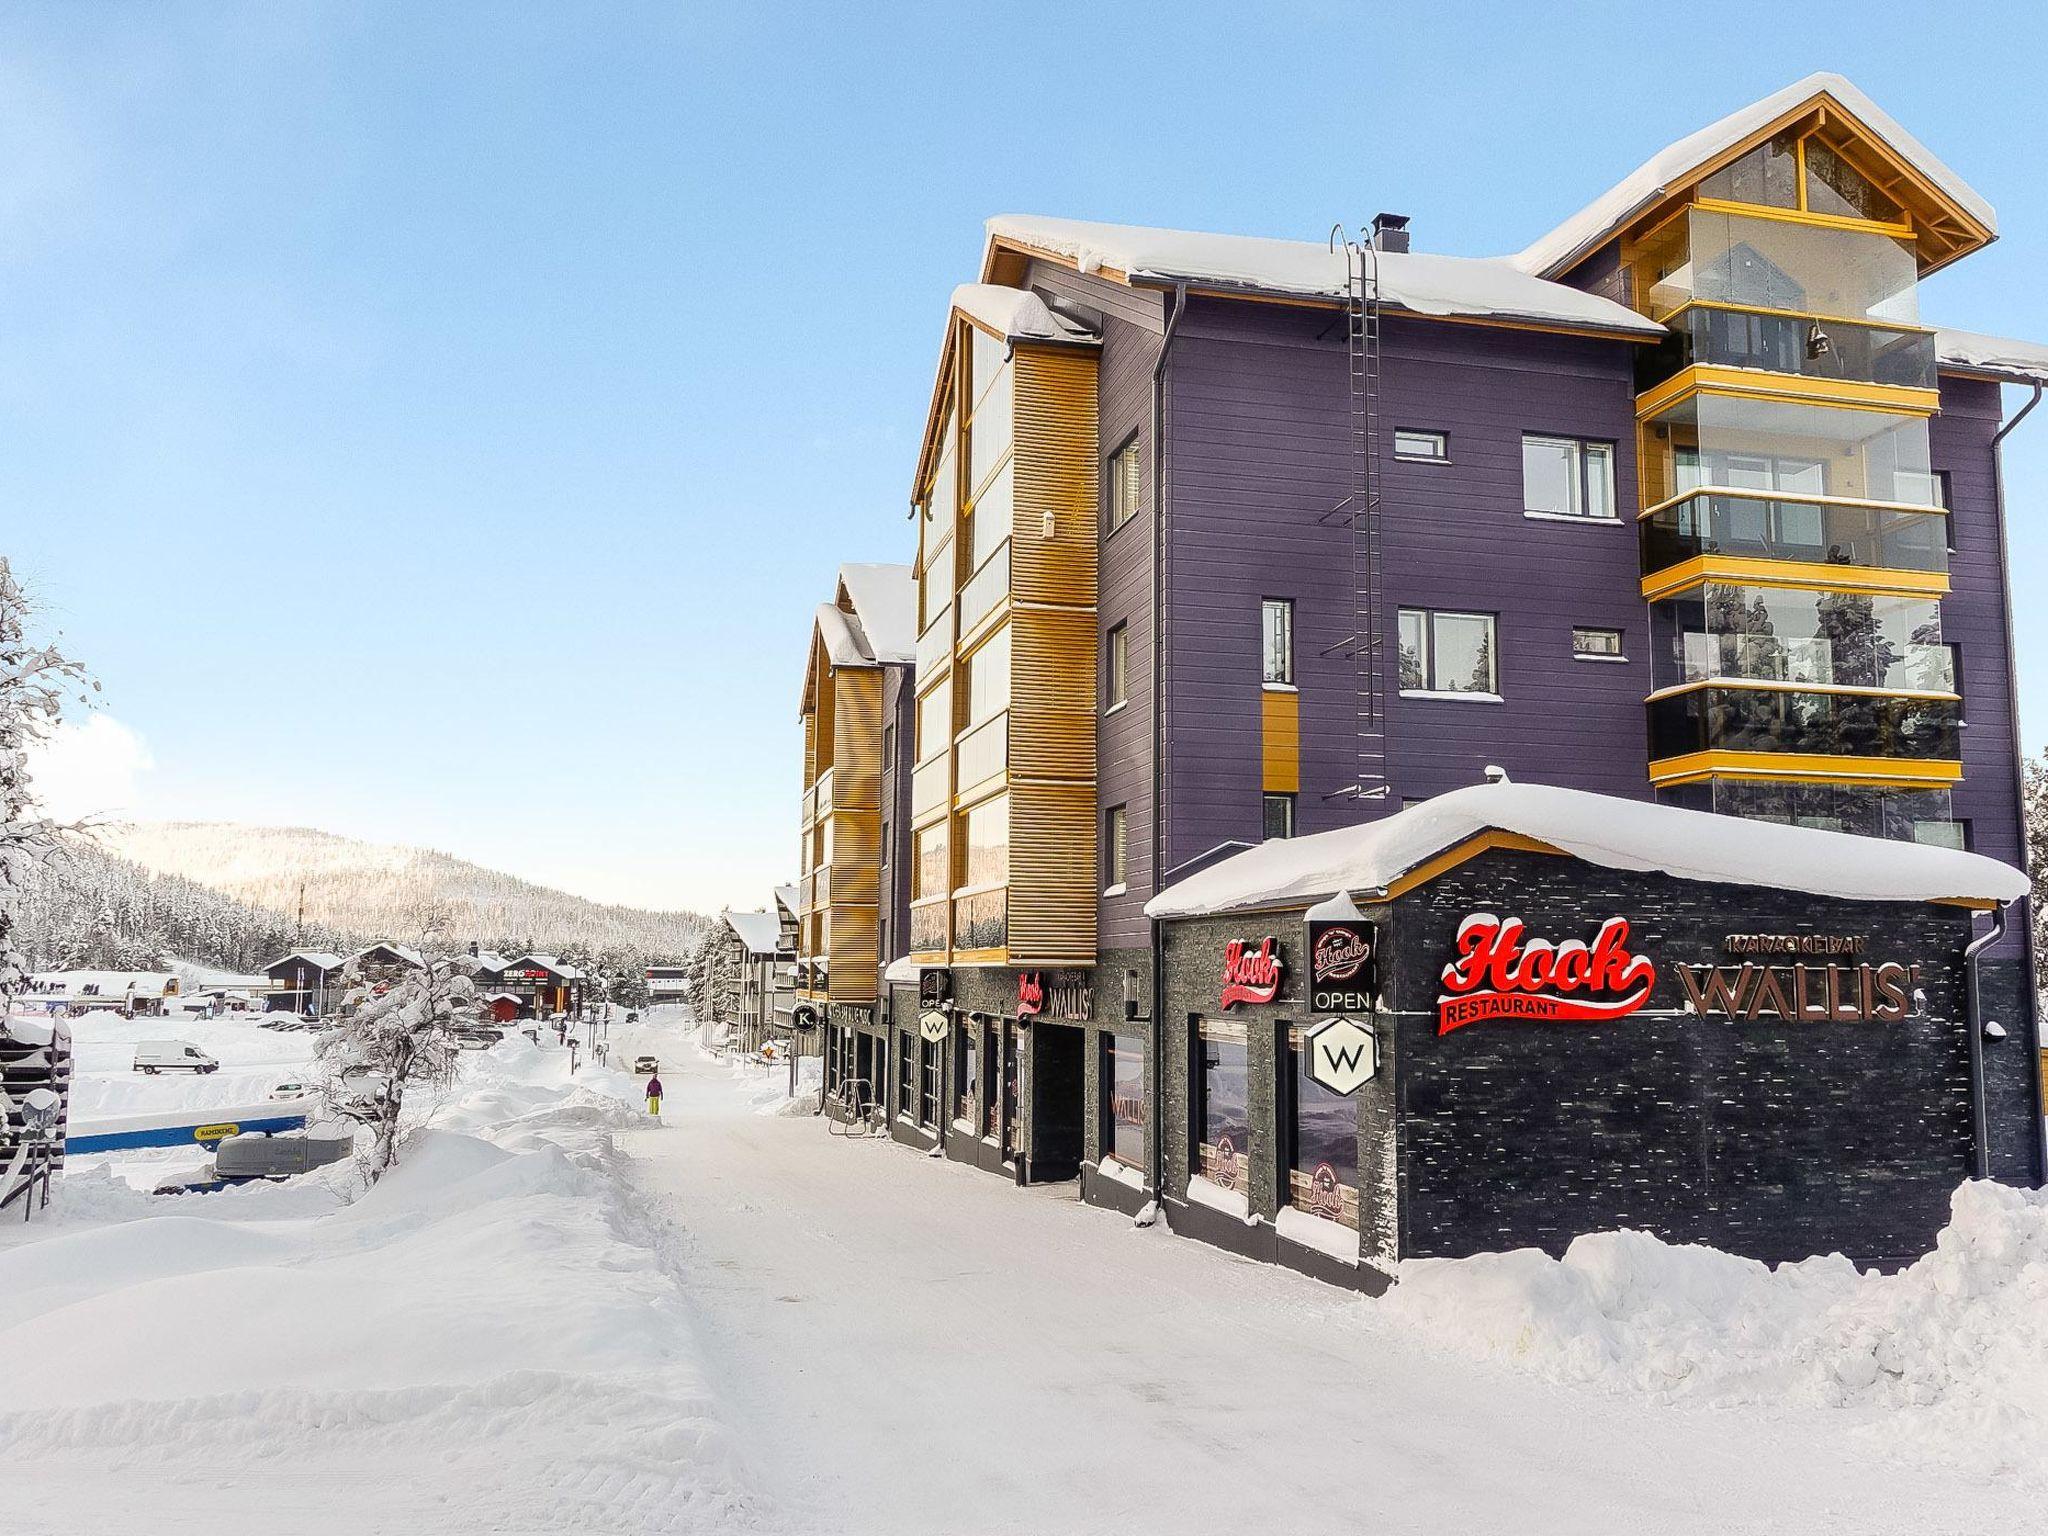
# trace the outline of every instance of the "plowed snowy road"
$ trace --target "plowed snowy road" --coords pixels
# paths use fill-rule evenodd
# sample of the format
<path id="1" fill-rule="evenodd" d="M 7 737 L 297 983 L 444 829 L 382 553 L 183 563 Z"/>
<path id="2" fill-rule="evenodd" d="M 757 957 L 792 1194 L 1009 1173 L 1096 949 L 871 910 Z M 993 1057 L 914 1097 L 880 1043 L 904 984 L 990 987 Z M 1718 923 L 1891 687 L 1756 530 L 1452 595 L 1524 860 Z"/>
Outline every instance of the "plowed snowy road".
<path id="1" fill-rule="evenodd" d="M 820 1120 L 758 1115 L 726 1069 L 693 1054 L 668 1071 L 668 1125 L 625 1135 L 640 1180 L 678 1228 L 686 1288 L 702 1317 L 716 1385 L 778 1530 L 875 1533 L 1367 1531 L 1944 1531 L 2031 1525 L 2034 1502 L 2023 1489 L 1940 1468 L 1896 1465 L 1858 1443 L 1847 1414 L 1757 1415 L 1675 1409 L 1567 1389 L 1431 1352 L 1376 1319 L 1371 1302 L 1080 1205 L 1064 1190 L 1027 1191 L 888 1141 L 829 1139 Z"/>

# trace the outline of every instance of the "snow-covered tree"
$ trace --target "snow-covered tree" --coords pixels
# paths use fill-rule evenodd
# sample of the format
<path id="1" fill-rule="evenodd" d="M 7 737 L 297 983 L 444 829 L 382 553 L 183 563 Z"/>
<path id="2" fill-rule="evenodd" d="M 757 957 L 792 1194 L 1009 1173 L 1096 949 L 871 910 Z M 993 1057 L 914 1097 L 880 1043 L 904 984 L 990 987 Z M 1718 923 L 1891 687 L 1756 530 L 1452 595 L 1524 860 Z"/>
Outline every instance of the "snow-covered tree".
<path id="1" fill-rule="evenodd" d="M 2032 887 L 2030 903 L 2036 956 L 2048 956 L 2048 749 L 2024 761 L 2023 798 L 2027 859 Z"/>
<path id="2" fill-rule="evenodd" d="M 730 926 L 722 920 L 706 931 L 690 963 L 690 974 L 693 981 L 692 998 L 696 1017 L 703 1022 L 737 1022 L 739 1016 L 743 965 L 743 946 Z"/>
<path id="3" fill-rule="evenodd" d="M 56 725 L 66 699 L 81 695 L 88 682 L 82 666 L 62 655 L 53 645 L 28 639 L 30 605 L 6 558 L 0 556 L 0 1018 L 4 1016 L 23 979 L 24 960 L 14 935 L 14 892 L 28 863 L 47 859 L 57 852 L 59 827 L 40 812 L 31 800 L 26 753 Z"/>
<path id="4" fill-rule="evenodd" d="M 358 1160 L 367 1179 L 374 1183 L 394 1164 L 404 1135 L 424 1122 L 454 1077 L 461 1050 L 454 1030 L 463 1025 L 488 1023 L 488 1011 L 466 966 L 467 955 L 432 954 L 424 967 L 410 969 L 379 996 L 358 983 L 347 994 L 340 1023 L 322 1038 L 319 1053 L 328 1103 L 372 1132 L 371 1146 Z"/>

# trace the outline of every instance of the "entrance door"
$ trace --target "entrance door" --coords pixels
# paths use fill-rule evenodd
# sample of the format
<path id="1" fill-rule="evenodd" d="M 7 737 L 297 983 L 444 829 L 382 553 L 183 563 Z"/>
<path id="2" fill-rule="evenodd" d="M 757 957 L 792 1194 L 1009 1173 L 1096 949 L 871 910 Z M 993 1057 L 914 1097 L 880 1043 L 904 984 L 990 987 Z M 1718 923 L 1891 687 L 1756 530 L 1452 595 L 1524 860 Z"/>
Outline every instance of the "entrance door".
<path id="1" fill-rule="evenodd" d="M 1002 1148 L 1005 1162 L 1015 1162 L 1021 1142 L 1021 1130 L 1019 1118 L 1020 1084 L 1019 1031 L 1016 1022 L 1004 1021 L 1000 1026 L 1002 1035 L 1001 1088 L 1001 1104 Z"/>
<path id="2" fill-rule="evenodd" d="M 1084 1150 L 1086 1032 L 1078 1027 L 1041 1021 L 1033 1026 L 1027 1041 L 1032 1054 L 1031 1148 L 1028 1178 L 1034 1182 L 1052 1182 L 1078 1178 Z"/>

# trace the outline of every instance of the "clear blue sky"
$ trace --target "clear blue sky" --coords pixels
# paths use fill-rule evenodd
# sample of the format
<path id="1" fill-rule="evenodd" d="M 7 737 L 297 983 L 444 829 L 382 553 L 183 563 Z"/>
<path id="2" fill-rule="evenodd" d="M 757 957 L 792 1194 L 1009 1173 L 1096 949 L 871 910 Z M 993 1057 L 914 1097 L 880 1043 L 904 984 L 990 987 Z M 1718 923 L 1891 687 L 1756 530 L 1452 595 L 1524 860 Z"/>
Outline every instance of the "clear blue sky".
<path id="1" fill-rule="evenodd" d="M 1418 249 L 1480 255 L 1519 248 L 1670 140 L 1815 68 L 1846 72 L 1995 203 L 2004 238 L 1928 283 L 1923 307 L 1939 323 L 2048 340 L 2048 121 L 2039 110 L 2040 6 L 1700 5 L 1674 30 L 1643 6 L 1375 5 L 886 6 L 160 3 L 0 5 L 0 538 L 155 761 L 131 795 L 137 813 L 311 824 L 361 837 L 425 843 L 589 894 L 652 903 L 757 905 L 795 867 L 799 682 L 809 614 L 842 559 L 909 559 L 906 490 L 949 288 L 976 275 L 983 217 L 1014 210 L 1313 239 L 1385 207 L 1413 215 Z M 2048 409 L 2010 442 L 2015 582 L 2028 595 L 2048 578 Z M 2021 600 L 2026 738 L 2048 729 L 2048 616 Z"/>

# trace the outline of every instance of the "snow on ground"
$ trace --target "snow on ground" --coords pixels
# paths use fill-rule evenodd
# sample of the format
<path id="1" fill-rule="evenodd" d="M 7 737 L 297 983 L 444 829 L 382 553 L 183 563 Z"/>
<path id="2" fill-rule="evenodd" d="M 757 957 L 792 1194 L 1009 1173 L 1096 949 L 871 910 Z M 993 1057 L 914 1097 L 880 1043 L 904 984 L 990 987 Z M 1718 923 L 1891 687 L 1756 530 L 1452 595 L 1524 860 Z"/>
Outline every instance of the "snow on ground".
<path id="1" fill-rule="evenodd" d="M 1388 1319 L 1461 1353 L 1508 1361 L 1556 1380 L 1671 1402 L 1740 1407 L 1769 1403 L 1854 1410 L 1881 1441 L 1908 1455 L 1929 1451 L 1987 1471 L 2032 1470 L 2048 1415 L 2048 1193 L 1975 1182 L 1959 1188 L 1935 1251 L 1899 1274 L 1862 1273 L 1839 1255 L 1776 1268 L 1707 1248 L 1669 1245 L 1638 1231 L 1580 1237 L 1559 1261 L 1534 1250 L 1407 1265 L 1381 1309 Z"/>
<path id="2" fill-rule="evenodd" d="M 709 1051 L 673 1010 L 653 1010 L 569 1081 L 566 1051 L 517 1039 L 467 1059 L 460 1088 L 392 1176 L 361 1195 L 346 1169 L 214 1195 L 150 1199 L 86 1158 L 63 1179 L 59 1220 L 1 1228 L 0 1457 L 35 1471 L 9 1486 L 0 1532 L 290 1530 L 307 1533 L 539 1531 L 829 1533 L 1337 1532 L 1936 1531 L 2031 1528 L 2045 1481 L 2026 1457 L 2040 1440 L 2048 1277 L 2048 1198 L 1978 1186 L 1963 1190 L 1939 1252 L 1899 1277 L 1860 1276 L 1837 1260 L 1778 1270 L 1622 1233 L 1583 1240 L 1561 1263 L 1530 1252 L 1408 1268 L 1390 1299 L 1372 1301 L 1077 1204 L 1071 1187 L 1027 1188 L 878 1139 L 829 1137 L 786 1073 Z M 624 1063 L 656 1055 L 668 1094 L 656 1123 Z"/>
<path id="3" fill-rule="evenodd" d="M 356 1199 L 349 1168 L 211 1195 L 148 1199 L 95 1166 L 67 1171 L 51 1221 L 0 1225 L 0 1292 L 10 1299 L 0 1331 L 0 1460 L 37 1471 L 10 1483 L 0 1531 L 288 1529 L 301 1532 L 646 1531 L 724 1529 L 749 1523 L 750 1498 L 737 1451 L 706 1382 L 698 1329 L 673 1267 L 669 1238 L 622 1179 L 611 1136 L 637 1120 L 635 1079 L 599 1066 L 568 1080 L 566 1052 L 517 1039 L 466 1058 L 463 1084 L 391 1175 Z"/>
<path id="4" fill-rule="evenodd" d="M 2032 1528 L 2042 1479 L 2014 1464 L 1991 1474 L 1952 1424 L 1869 1393 L 1817 1408 L 1765 1375 L 1717 1400 L 1662 1402 L 1515 1369 L 1448 1338 L 1464 1302 L 1448 1301 L 1433 1321 L 1078 1204 L 1070 1187 L 1028 1188 L 879 1139 L 828 1137 L 818 1119 L 757 1114 L 754 1084 L 697 1053 L 664 1065 L 665 1126 L 622 1133 L 636 1179 L 676 1226 L 684 1281 L 703 1320 L 710 1376 L 768 1494 L 762 1530 L 868 1533 L 1310 1532 L 1907 1531 Z M 1566 1339 L 1594 1323 L 1565 1308 L 1556 1329 Z M 1999 1430 L 2007 1450 L 2026 1446 L 2017 1416 Z M 1996 1320 L 2024 1332 L 2022 1295 Z M 1910 1347 L 1941 1348 L 1932 1318 Z M 1983 1327 L 1995 1315 L 1955 1313 L 1957 1327 Z"/>

